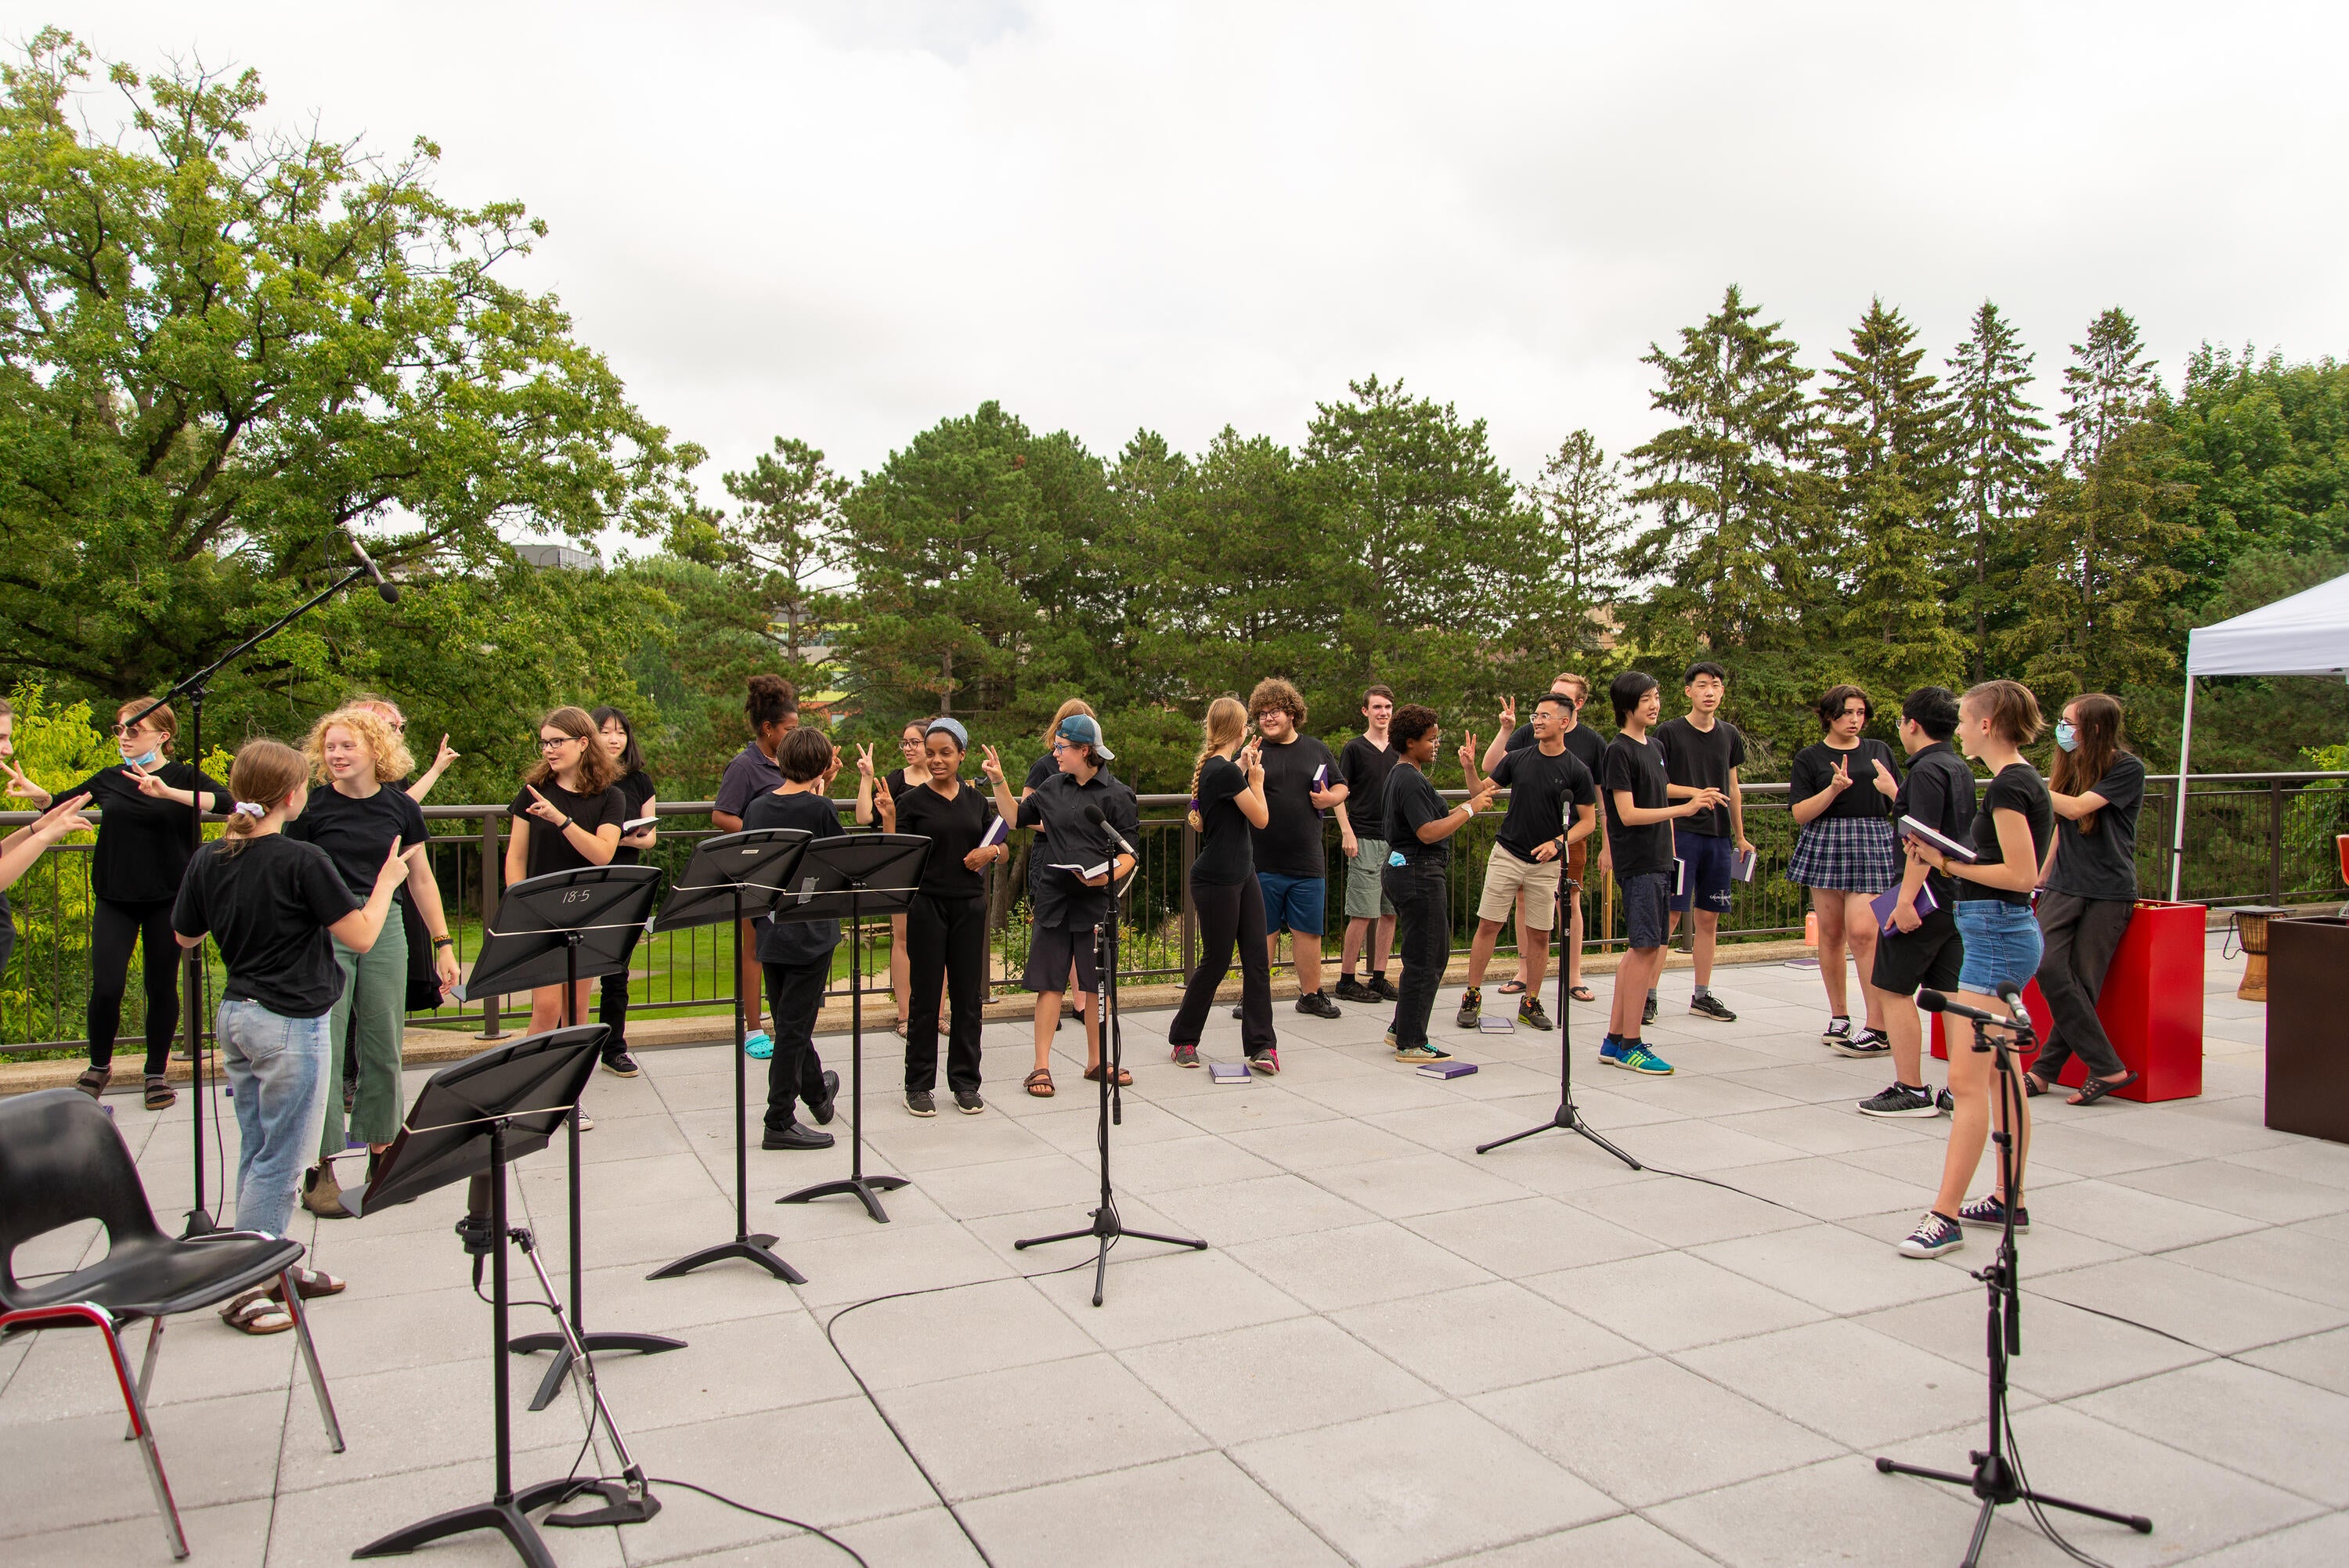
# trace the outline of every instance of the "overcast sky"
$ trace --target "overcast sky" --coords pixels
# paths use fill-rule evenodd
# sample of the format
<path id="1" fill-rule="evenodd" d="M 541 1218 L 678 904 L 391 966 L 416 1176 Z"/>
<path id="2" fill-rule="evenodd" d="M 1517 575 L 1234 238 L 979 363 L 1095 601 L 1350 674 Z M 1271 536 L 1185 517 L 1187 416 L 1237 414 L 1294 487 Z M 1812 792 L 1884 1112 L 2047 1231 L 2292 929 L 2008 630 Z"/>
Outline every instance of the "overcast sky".
<path id="1" fill-rule="evenodd" d="M 1497 453 L 1522 480 L 1578 425 L 1619 452 L 1652 431 L 1646 347 L 1700 318 L 1734 280 L 1822 365 L 1878 293 L 1920 326 L 1939 365 L 1984 296 L 2008 311 L 2038 355 L 2045 399 L 2089 316 L 2113 304 L 2135 314 L 2171 383 L 2198 342 L 2253 343 L 2301 358 L 2349 352 L 2343 13 L 2339 5 L 1562 4 L 951 4 L 939 0 L 771 0 L 766 4 L 16 4 L 11 36 L 55 20 L 109 56 L 151 67 L 168 53 L 259 69 L 274 119 L 398 150 L 420 134 L 442 146 L 441 189 L 461 200 L 522 199 L 553 231 L 516 275 L 557 293 L 651 417 L 712 450 L 703 489 L 781 433 L 811 440 L 854 475 L 929 424 L 993 397 L 1039 428 L 1067 428 L 1107 455 L 1143 426 L 1195 452 L 1226 423 L 1297 443 L 1315 405 L 1373 372 L 1488 420 Z"/>

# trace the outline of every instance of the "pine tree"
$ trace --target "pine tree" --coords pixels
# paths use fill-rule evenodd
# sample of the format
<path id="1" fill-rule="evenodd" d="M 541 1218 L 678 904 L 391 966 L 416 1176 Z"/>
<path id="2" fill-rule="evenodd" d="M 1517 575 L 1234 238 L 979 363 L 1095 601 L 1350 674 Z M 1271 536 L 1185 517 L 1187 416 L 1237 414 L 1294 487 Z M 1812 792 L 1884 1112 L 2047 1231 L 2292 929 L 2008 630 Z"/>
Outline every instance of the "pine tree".
<path id="1" fill-rule="evenodd" d="M 797 438 L 776 437 L 771 452 L 759 454 L 749 471 L 724 473 L 722 482 L 729 494 L 742 504 L 733 524 L 719 531 L 718 540 L 732 559 L 727 562 L 750 573 L 761 602 L 767 607 L 785 659 L 793 666 L 803 665 L 806 651 L 837 607 L 827 583 L 841 563 L 841 508 L 852 487 L 826 466 L 823 452 Z"/>
<path id="2" fill-rule="evenodd" d="M 2044 472 L 2046 423 L 2028 398 L 2033 357 L 1993 303 L 1985 300 L 1974 315 L 1969 337 L 1948 362 L 1952 408 L 1951 454 L 1958 469 L 1958 516 L 1965 542 L 1964 555 L 1952 561 L 1950 576 L 1957 603 L 1955 622 L 1969 636 L 1968 670 L 1971 683 L 1989 678 L 1992 641 L 2016 624 L 2022 581 L 2030 558 L 2020 531 L 2034 501 Z"/>
<path id="3" fill-rule="evenodd" d="M 1851 348 L 1836 354 L 1821 398 L 1840 548 L 1830 551 L 1842 609 L 1836 618 L 1853 672 L 1879 692 L 1895 693 L 1956 679 L 1963 662 L 1963 644 L 1943 615 L 1938 555 L 1951 510 L 1950 410 L 1934 377 L 1919 370 L 1924 354 L 1906 319 L 1877 299 L 1852 332 Z"/>
<path id="4" fill-rule="evenodd" d="M 1547 462 L 1541 477 L 1530 489 L 1541 520 L 1540 533 L 1550 552 L 1551 571 L 1561 574 L 1567 602 L 1583 611 L 1609 604 L 1622 590 L 1620 573 L 1624 539 L 1630 520 L 1624 507 L 1619 462 L 1611 461 L 1588 428 L 1573 431 Z"/>

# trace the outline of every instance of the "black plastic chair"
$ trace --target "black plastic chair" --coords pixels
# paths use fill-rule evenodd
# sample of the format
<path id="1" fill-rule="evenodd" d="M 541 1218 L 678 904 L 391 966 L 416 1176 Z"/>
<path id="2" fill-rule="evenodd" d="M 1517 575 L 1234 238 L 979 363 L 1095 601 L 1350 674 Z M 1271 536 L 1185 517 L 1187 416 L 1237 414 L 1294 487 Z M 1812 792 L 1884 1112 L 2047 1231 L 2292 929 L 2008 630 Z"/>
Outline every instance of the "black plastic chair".
<path id="1" fill-rule="evenodd" d="M 167 1236 L 159 1229 L 131 1156 L 108 1114 L 89 1096 L 63 1088 L 0 1101 L 0 1336 L 52 1327 L 93 1326 L 101 1330 L 130 1420 L 126 1439 L 139 1443 L 173 1558 L 184 1559 L 190 1553 L 145 1410 L 165 1317 L 217 1305 L 275 1275 L 279 1277 L 333 1450 L 346 1448 L 291 1271 L 305 1250 L 297 1241 L 226 1231 L 187 1242 Z M 14 1274 L 14 1253 L 23 1243 L 65 1225 L 94 1218 L 109 1233 L 109 1252 L 103 1260 L 59 1278 L 25 1285 Z M 120 1339 L 122 1327 L 143 1318 L 150 1324 L 142 1367 L 134 1384 Z"/>

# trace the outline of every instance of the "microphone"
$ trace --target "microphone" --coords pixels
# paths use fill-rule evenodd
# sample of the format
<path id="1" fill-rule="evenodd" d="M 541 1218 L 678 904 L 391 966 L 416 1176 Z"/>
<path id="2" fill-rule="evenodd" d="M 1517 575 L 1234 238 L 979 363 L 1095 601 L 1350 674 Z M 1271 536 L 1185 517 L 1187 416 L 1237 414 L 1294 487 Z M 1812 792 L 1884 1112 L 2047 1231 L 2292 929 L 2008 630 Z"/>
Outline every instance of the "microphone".
<path id="1" fill-rule="evenodd" d="M 2025 1017 L 2021 989 L 2011 981 L 2002 981 L 1994 987 L 1995 994 L 2005 1003 L 2013 1016 L 2021 1020 Z"/>
<path id="2" fill-rule="evenodd" d="M 344 531 L 361 565 L 374 583 L 378 592 L 386 603 L 398 603 L 399 590 L 398 585 L 387 581 L 379 568 L 367 553 L 356 532 L 347 528 Z"/>
<path id="3" fill-rule="evenodd" d="M 1927 988 L 1920 990 L 1917 995 L 1917 1006 L 1921 1011 L 1965 1018 L 1975 1022 L 2006 1026 L 2008 1021 L 1987 1012 L 1959 1004 L 1940 992 Z"/>
<path id="4" fill-rule="evenodd" d="M 1138 851 L 1108 820 L 1099 806 L 1088 803 L 1083 810 L 1083 814 L 1089 822 L 1107 832 L 1123 852 L 1138 862 L 1139 859 Z"/>

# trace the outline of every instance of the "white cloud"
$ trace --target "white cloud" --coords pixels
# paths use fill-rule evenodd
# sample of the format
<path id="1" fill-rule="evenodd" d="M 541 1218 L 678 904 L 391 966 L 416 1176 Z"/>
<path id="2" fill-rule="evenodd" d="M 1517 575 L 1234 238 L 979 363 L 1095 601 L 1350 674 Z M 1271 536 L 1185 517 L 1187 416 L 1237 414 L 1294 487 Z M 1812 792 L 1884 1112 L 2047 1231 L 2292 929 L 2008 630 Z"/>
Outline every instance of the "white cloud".
<path id="1" fill-rule="evenodd" d="M 995 397 L 1039 428 L 1068 428 L 1106 453 L 1143 425 L 1195 451 L 1225 423 L 1298 441 L 1315 401 L 1374 371 L 1489 419 L 1500 456 L 1523 478 L 1576 425 L 1620 451 L 1653 428 L 1641 356 L 1741 282 L 1821 366 L 1874 294 L 1907 310 L 1940 358 L 1986 295 L 2021 324 L 2050 383 L 2093 312 L 2117 303 L 2134 312 L 2170 377 L 2198 341 L 2259 342 L 2302 357 L 2349 349 L 2339 168 L 2349 112 L 2332 76 L 2348 27 L 2330 6 L 1778 5 L 1533 5 L 1007 4 L 410 5 L 373 8 L 106 0 L 44 8 L 107 54 L 148 66 L 169 51 L 259 68 L 277 114 L 397 150 L 422 133 L 444 147 L 443 188 L 465 200 L 518 196 L 554 228 L 522 275 L 559 293 L 650 415 L 714 451 L 704 488 L 782 432 L 811 439 L 854 473 L 929 423 Z"/>

